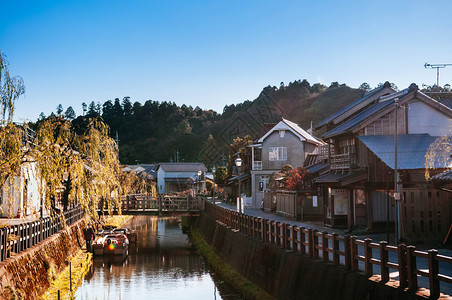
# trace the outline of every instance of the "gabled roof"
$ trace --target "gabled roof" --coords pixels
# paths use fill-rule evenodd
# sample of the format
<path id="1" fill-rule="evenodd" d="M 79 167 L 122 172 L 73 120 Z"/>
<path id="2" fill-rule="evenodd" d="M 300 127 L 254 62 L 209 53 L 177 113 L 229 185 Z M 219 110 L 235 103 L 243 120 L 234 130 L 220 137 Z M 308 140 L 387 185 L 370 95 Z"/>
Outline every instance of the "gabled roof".
<path id="1" fill-rule="evenodd" d="M 275 131 L 284 130 L 289 130 L 295 135 L 302 141 L 304 141 L 317 145 L 325 144 L 323 142 L 315 138 L 295 123 L 290 121 L 283 118 L 282 119 L 282 120 L 274 126 L 264 135 L 258 140 L 258 143 L 262 143 L 269 135 Z"/>
<path id="2" fill-rule="evenodd" d="M 416 97 L 418 99 L 448 115 L 450 117 L 452 117 L 452 109 L 432 98 L 420 92 L 415 84 L 411 84 L 410 87 L 401 91 L 393 93 L 389 95 L 380 97 L 377 102 L 367 108 L 338 126 L 323 135 L 324 138 L 328 138 L 347 133 L 353 133 L 366 126 L 372 122 L 386 114 L 394 108 L 395 99 L 398 98 L 401 105 Z"/>
<path id="3" fill-rule="evenodd" d="M 389 93 L 389 94 L 395 92 L 395 90 L 391 88 L 390 83 L 387 81 L 381 86 L 369 91 L 362 94 L 361 98 L 360 98 L 336 112 L 327 118 L 318 123 L 313 127 L 316 129 L 320 128 L 331 122 L 335 124 L 339 123 L 345 119 L 374 101 L 379 97 Z"/>
<path id="4" fill-rule="evenodd" d="M 199 162 L 195 163 L 160 163 L 157 169 L 158 171 L 160 168 L 166 172 L 196 172 L 200 170 L 201 171 L 205 172 L 208 170 L 207 169 L 203 163 Z"/>
<path id="5" fill-rule="evenodd" d="M 430 146 L 438 137 L 433 137 L 428 134 L 406 134 L 404 135 L 398 135 L 397 152 L 397 157 L 398 169 L 425 169 L 425 163 L 426 159 L 425 156 Z M 374 136 L 360 136 L 358 137 L 363 143 L 370 150 L 391 169 L 395 169 L 395 146 L 394 135 L 376 135 Z M 439 168 L 448 166 L 438 166 Z"/>

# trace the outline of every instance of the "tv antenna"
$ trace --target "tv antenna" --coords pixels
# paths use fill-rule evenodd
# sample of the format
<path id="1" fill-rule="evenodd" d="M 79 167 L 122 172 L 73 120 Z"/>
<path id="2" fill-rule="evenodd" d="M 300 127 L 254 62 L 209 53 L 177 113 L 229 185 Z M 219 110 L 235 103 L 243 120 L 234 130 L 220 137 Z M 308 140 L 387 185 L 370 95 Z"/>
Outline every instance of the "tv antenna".
<path id="1" fill-rule="evenodd" d="M 452 64 L 433 64 L 425 63 L 424 66 L 426 68 L 436 69 L 437 71 L 437 81 L 436 85 L 438 89 L 439 87 L 439 70 L 446 67 L 447 66 L 452 66 Z"/>

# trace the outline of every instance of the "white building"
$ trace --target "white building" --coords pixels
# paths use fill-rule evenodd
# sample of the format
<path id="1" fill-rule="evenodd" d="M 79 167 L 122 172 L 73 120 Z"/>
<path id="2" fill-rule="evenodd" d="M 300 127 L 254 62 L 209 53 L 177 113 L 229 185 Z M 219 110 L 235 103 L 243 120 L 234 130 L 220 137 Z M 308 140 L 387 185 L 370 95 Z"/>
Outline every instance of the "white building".
<path id="1" fill-rule="evenodd" d="M 195 192 L 201 192 L 206 190 L 205 173 L 207 169 L 203 163 L 160 163 L 157 169 L 157 189 L 159 194 L 180 192 L 192 189 Z"/>

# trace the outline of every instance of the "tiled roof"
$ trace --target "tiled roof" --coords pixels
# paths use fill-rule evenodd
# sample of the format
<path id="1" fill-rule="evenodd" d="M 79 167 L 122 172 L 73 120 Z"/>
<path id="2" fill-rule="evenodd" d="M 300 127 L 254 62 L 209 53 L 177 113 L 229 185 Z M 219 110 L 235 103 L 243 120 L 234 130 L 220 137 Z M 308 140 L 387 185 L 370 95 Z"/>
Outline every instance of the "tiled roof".
<path id="1" fill-rule="evenodd" d="M 407 95 L 410 89 L 405 89 L 405 90 L 398 92 L 392 94 L 381 98 L 379 101 L 348 120 L 323 135 L 324 138 L 329 138 L 341 134 L 345 133 L 349 131 L 356 126 L 368 118 L 371 117 L 380 111 L 394 104 L 394 99 L 397 98 L 401 99 Z"/>
<path id="2" fill-rule="evenodd" d="M 385 84 L 381 86 L 367 92 L 363 93 L 361 98 L 360 98 L 348 105 L 343 108 L 315 125 L 314 128 L 319 128 L 327 124 L 343 114 L 351 109 L 356 106 L 365 101 L 372 96 L 379 92 L 385 88 L 390 86 L 389 82 L 386 82 Z"/>
<path id="3" fill-rule="evenodd" d="M 159 167 L 160 168 L 167 172 L 196 172 L 200 170 L 201 171 L 205 172 L 208 170 L 207 169 L 203 163 L 161 163 L 160 162 Z"/>
<path id="4" fill-rule="evenodd" d="M 398 135 L 397 152 L 397 157 L 398 169 L 425 169 L 425 156 L 430 145 L 434 142 L 437 137 L 433 137 L 428 134 L 408 134 L 406 135 Z M 365 145 L 368 148 L 381 160 L 393 170 L 395 166 L 395 146 L 394 135 L 377 135 L 375 136 L 360 136 L 358 137 Z"/>
<path id="5" fill-rule="evenodd" d="M 279 130 L 283 128 L 287 128 L 287 127 L 291 130 L 297 135 L 301 137 L 307 141 L 307 142 L 318 145 L 324 144 L 324 142 L 320 140 L 317 139 L 310 134 L 304 130 L 298 125 L 295 123 L 290 121 L 283 118 L 282 119 L 282 120 L 271 128 L 269 131 L 258 140 L 259 143 L 263 141 L 267 136 L 271 134 L 271 132 L 275 130 Z"/>

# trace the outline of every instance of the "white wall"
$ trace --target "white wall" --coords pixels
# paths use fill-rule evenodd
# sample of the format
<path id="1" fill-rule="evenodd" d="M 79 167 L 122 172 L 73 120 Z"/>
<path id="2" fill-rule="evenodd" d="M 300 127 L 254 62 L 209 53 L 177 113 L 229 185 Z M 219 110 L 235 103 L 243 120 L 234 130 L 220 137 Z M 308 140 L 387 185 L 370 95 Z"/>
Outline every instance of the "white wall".
<path id="1" fill-rule="evenodd" d="M 414 101 L 409 104 L 408 115 L 408 133 L 411 134 L 427 133 L 433 136 L 437 136 L 452 135 L 450 129 L 451 121 L 446 115 L 426 104 L 422 102 L 418 101 Z"/>

